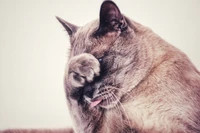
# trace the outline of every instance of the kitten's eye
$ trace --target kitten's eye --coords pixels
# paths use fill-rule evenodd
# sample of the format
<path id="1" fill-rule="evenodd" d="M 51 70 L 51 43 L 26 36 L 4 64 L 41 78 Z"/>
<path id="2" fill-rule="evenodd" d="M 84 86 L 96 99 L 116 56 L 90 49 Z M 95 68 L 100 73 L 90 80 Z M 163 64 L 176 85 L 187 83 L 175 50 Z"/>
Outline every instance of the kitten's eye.
<path id="1" fill-rule="evenodd" d="M 102 63 L 103 62 L 103 58 L 98 58 L 99 63 Z"/>

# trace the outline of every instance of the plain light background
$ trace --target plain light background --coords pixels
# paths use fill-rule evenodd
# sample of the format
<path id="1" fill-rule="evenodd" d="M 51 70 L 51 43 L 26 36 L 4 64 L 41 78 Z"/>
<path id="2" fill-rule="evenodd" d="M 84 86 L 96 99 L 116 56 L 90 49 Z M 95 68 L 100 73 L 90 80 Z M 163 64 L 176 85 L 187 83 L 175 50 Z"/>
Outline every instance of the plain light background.
<path id="1" fill-rule="evenodd" d="M 72 125 L 66 103 L 63 85 L 63 79 L 65 64 L 66 64 L 69 46 L 68 36 L 63 27 L 55 20 L 55 14 L 70 22 L 81 26 L 94 19 L 98 18 L 99 10 L 102 0 L 58 0 L 54 1 L 46 0 L 0 0 L 0 129 L 13 128 L 56 128 L 69 126 Z M 122 13 L 138 22 L 149 27 L 167 41 L 185 52 L 200 71 L 200 1 L 198 0 L 115 0 Z"/>

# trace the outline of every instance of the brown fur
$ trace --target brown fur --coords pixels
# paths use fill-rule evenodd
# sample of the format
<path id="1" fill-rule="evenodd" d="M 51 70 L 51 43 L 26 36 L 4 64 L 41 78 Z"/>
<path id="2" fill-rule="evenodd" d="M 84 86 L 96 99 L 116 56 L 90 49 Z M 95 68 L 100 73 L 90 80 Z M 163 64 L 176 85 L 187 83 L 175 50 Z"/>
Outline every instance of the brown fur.
<path id="1" fill-rule="evenodd" d="M 74 122 L 74 133 L 161 133 L 200 133 L 200 73 L 190 61 L 186 55 L 176 48 L 169 44 L 153 32 L 148 28 L 138 23 L 133 21 L 121 14 L 117 6 L 112 1 L 105 1 L 102 5 L 100 13 L 100 19 L 92 22 L 83 27 L 78 27 L 69 23 L 58 17 L 57 18 L 69 33 L 71 45 L 70 55 L 64 80 L 67 100 Z M 94 101 L 101 102 L 94 105 Z"/>
<path id="2" fill-rule="evenodd" d="M 74 133 L 72 129 L 7 129 L 9 130 L 0 131 L 0 133 Z"/>

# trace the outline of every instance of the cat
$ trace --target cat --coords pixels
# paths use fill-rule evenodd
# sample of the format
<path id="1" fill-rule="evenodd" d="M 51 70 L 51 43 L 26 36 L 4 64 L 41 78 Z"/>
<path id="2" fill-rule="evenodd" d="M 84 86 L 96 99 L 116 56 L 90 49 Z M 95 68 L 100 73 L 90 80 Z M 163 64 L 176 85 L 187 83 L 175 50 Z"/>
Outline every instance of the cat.
<path id="1" fill-rule="evenodd" d="M 79 27 L 68 22 L 57 16 L 58 21 L 63 25 L 70 37 L 71 47 L 68 61 L 65 72 L 64 82 L 67 101 L 74 124 L 73 130 L 67 131 L 65 133 L 157 133 L 200 133 L 200 73 L 191 62 L 185 54 L 178 49 L 168 43 L 148 28 L 130 19 L 121 13 L 117 5 L 112 1 L 107 0 L 102 3 L 100 11 L 100 16 L 98 20 L 94 20 L 83 27 Z M 8 130 L 2 133 L 14 133 L 14 130 Z"/>

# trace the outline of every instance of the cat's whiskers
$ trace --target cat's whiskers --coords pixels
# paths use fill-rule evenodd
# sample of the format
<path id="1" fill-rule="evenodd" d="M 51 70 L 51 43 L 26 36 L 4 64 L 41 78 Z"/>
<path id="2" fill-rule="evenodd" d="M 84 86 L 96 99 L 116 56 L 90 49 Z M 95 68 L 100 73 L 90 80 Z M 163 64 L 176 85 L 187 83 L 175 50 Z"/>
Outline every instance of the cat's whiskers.
<path id="1" fill-rule="evenodd" d="M 115 94 L 112 92 L 111 91 L 112 94 L 116 99 L 120 105 L 120 106 L 123 110 L 124 114 L 127 119 L 128 126 L 131 126 L 131 121 L 128 119 L 128 117 L 129 119 L 128 114 L 124 108 L 122 104 Z M 123 114 L 123 113 L 122 112 L 122 114 Z M 132 132 L 132 131 L 131 130 L 131 132 Z"/>
<path id="2" fill-rule="evenodd" d="M 105 96 L 105 101 L 107 102 L 107 106 L 108 105 L 111 103 L 109 97 L 107 96 Z M 108 131 L 110 128 L 110 126 L 109 128 L 107 124 L 105 124 L 107 128 Z M 105 115 L 108 121 L 108 118 L 111 118 L 109 117 L 106 115 Z M 106 90 L 107 92 L 108 90 L 105 86 Z"/>
<path id="3" fill-rule="evenodd" d="M 122 115 L 123 114 L 122 111 L 121 111 L 119 106 L 117 105 L 113 107 L 119 112 L 121 124 L 121 127 L 123 130 L 124 126 Z M 109 104 L 112 104 L 112 102 L 117 100 L 116 97 L 115 97 L 113 92 L 110 92 L 111 95 L 108 97 Z M 112 115 L 113 114 L 117 113 L 113 111 L 115 110 L 109 110 L 112 111 Z M 111 102 L 110 103 L 110 101 L 111 101 Z"/>
<path id="4" fill-rule="evenodd" d="M 114 107 L 117 111 L 118 111 L 120 115 L 121 124 L 122 130 L 124 127 L 123 119 L 122 115 L 123 113 L 120 108 L 118 104 Z M 110 93 L 112 94 L 111 97 L 113 100 L 117 100 L 114 93 L 112 92 Z"/>
<path id="5" fill-rule="evenodd" d="M 108 98 L 108 96 L 106 96 L 107 105 L 110 105 L 111 102 L 110 102 L 110 99 Z M 106 91 L 109 91 L 108 88 L 106 88 Z M 108 94 L 107 94 L 108 95 Z"/>
<path id="6" fill-rule="evenodd" d="M 124 94 L 129 96 L 129 98 L 133 98 L 133 96 L 127 92 L 120 89 L 116 90 L 119 91 L 123 93 Z"/>
<path id="7" fill-rule="evenodd" d="M 117 101 L 117 103 L 114 107 L 120 115 L 120 120 L 122 129 L 126 128 L 125 127 L 125 125 L 129 126 L 131 125 L 131 121 L 128 119 L 126 118 L 128 118 L 128 114 L 125 110 L 122 103 L 121 102 L 117 96 L 113 91 L 113 90 L 120 91 L 122 91 L 120 92 L 124 94 L 126 92 L 124 91 L 119 89 L 115 89 L 115 87 L 111 88 L 107 87 L 107 85 L 102 85 L 101 87 L 105 89 L 99 94 L 99 95 L 104 97 L 105 101 L 108 106 L 111 105 L 112 107 L 111 103 L 112 105 L 114 101 Z M 128 96 L 132 98 L 134 96 L 131 96 L 128 92 L 127 94 Z M 124 114 L 126 123 L 124 123 L 124 120 L 123 116 Z M 111 111 L 114 113 L 117 113 L 112 111 L 114 111 L 115 110 L 109 110 Z M 106 118 L 109 118 L 107 115 Z M 110 128 L 108 127 L 107 127 L 108 129 Z M 133 131 L 130 132 L 133 133 Z M 112 95 L 109 95 L 110 94 Z"/>

